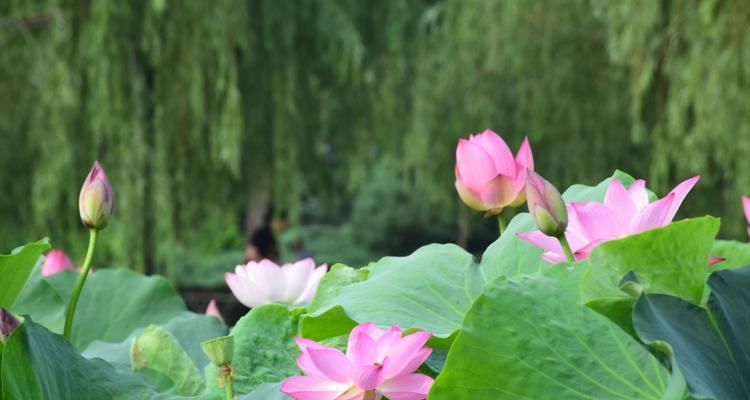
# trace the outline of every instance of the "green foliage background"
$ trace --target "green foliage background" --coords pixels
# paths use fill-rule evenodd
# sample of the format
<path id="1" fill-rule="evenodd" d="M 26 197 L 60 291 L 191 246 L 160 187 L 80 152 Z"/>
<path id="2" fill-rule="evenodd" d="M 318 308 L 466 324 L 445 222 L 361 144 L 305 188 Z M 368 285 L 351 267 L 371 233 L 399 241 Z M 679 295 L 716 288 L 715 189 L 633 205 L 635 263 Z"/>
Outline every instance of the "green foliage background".
<path id="1" fill-rule="evenodd" d="M 735 0 L 688 2 L 673 0 L 609 1 L 581 0 L 486 1 L 482 0 L 379 1 L 335 0 L 327 1 L 7 0 L 0 3 L 0 247 L 4 250 L 49 233 L 55 245 L 81 255 L 85 238 L 76 210 L 79 186 L 94 159 L 102 160 L 116 191 L 116 220 L 103 236 L 103 258 L 139 269 L 151 264 L 157 272 L 173 275 L 177 247 L 210 251 L 242 246 L 243 217 L 251 197 L 265 191 L 298 222 L 311 207 L 321 219 L 340 223 L 357 208 L 383 214 L 382 220 L 402 222 L 403 209 L 367 204 L 367 193 L 381 194 L 376 178 L 408 194 L 409 215 L 423 225 L 467 218 L 453 190 L 453 155 L 456 139 L 492 126 L 516 149 L 524 135 L 530 136 L 538 170 L 562 188 L 576 181 L 597 182 L 617 167 L 649 180 L 649 186 L 661 194 L 686 177 L 701 173 L 702 181 L 686 203 L 683 215 L 711 213 L 723 217 L 724 236 L 744 236 L 739 195 L 750 190 L 750 66 L 750 3 Z M 352 217 L 355 231 L 399 224 Z"/>

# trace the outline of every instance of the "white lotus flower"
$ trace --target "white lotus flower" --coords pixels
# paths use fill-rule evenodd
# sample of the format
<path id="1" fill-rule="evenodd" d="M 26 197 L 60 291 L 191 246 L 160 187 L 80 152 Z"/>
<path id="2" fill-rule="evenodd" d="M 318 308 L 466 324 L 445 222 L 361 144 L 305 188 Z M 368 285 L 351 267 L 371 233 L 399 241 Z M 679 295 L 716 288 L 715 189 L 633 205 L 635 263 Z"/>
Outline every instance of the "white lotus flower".
<path id="1" fill-rule="evenodd" d="M 237 299 L 246 306 L 251 308 L 270 303 L 279 302 L 290 304 L 308 303 L 313 299 L 320 280 L 327 270 L 327 265 L 323 264 L 317 267 L 312 258 L 308 258 L 279 266 L 266 258 L 259 262 L 251 261 L 244 265 L 238 265 L 235 269 L 235 273 L 225 272 L 225 279 L 229 287 Z"/>

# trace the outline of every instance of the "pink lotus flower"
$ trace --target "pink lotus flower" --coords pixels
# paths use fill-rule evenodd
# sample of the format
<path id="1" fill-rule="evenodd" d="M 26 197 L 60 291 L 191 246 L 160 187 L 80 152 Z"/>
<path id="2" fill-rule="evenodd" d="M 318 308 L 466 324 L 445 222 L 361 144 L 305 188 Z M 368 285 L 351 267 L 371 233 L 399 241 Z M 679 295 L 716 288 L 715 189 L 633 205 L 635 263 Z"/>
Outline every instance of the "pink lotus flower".
<path id="1" fill-rule="evenodd" d="M 469 140 L 460 139 L 456 150 L 455 185 L 460 197 L 469 207 L 481 211 L 486 211 L 490 214 L 499 214 L 505 206 L 517 206 L 525 201 L 525 183 L 526 169 L 533 170 L 534 166 L 532 153 L 526 137 L 515 158 L 503 139 L 494 132 L 489 129 L 480 134 L 470 136 Z"/>
<path id="2" fill-rule="evenodd" d="M 259 262 L 251 261 L 244 265 L 238 265 L 235 269 L 235 273 L 225 273 L 225 279 L 229 287 L 235 296 L 241 303 L 250 308 L 265 304 L 276 302 L 281 302 L 289 304 L 309 303 L 313 298 L 320 280 L 327 270 L 326 263 L 315 268 L 315 263 L 312 257 L 280 266 L 265 258 Z"/>
<path id="3" fill-rule="evenodd" d="M 639 233 L 649 229 L 665 226 L 671 222 L 686 196 L 701 177 L 696 176 L 681 183 L 666 196 L 650 204 L 644 180 L 637 180 L 626 190 L 618 179 L 613 179 L 608 188 L 603 203 L 593 202 L 567 204 L 569 221 L 565 236 L 577 261 L 587 258 L 592 250 L 601 243 Z M 550 263 L 566 262 L 564 253 L 557 239 L 546 235 L 539 231 L 532 232 L 518 232 L 519 237 L 547 251 L 541 257 Z"/>
<path id="4" fill-rule="evenodd" d="M 58 273 L 64 270 L 73 270 L 73 265 L 71 259 L 61 250 L 55 249 L 46 254 L 44 263 L 41 267 L 41 273 L 44 278 Z"/>
<path id="5" fill-rule="evenodd" d="M 101 230 L 106 226 L 113 211 L 114 203 L 114 197 L 112 189 L 108 179 L 103 169 L 97 160 L 95 161 L 81 189 L 79 196 L 79 210 L 81 219 L 85 226 L 91 229 Z"/>
<path id="6" fill-rule="evenodd" d="M 220 321 L 224 322 L 224 320 L 218 308 L 215 300 L 211 299 L 207 306 L 205 313 L 206 316 L 212 316 L 218 318 Z"/>
<path id="7" fill-rule="evenodd" d="M 297 400 L 374 400 L 386 396 L 391 400 L 420 400 L 425 398 L 433 382 L 433 378 L 413 372 L 429 357 L 432 349 L 423 347 L 432 334 L 428 332 L 419 332 L 403 337 L 400 328 L 396 326 L 384 331 L 370 323 L 363 323 L 354 328 L 349 336 L 346 354 L 335 348 L 324 346 L 316 342 L 301 338 L 294 338 L 302 353 L 297 359 L 297 364 L 305 372 L 305 376 L 297 376 L 286 379 L 279 390 Z"/>

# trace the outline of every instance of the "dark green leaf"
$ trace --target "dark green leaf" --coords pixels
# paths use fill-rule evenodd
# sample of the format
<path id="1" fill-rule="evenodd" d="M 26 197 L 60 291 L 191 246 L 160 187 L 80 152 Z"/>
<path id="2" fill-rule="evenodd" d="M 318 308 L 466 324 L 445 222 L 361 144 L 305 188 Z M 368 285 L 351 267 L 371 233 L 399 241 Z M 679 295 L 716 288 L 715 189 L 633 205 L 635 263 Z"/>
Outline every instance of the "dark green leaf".
<path id="1" fill-rule="evenodd" d="M 674 296 L 654 294 L 645 294 L 638 300 L 634 312 L 634 323 L 637 333 L 644 342 L 668 356 L 673 355 L 687 383 L 691 394 L 696 397 L 706 397 L 724 400 L 746 400 L 750 398 L 750 311 L 750 267 L 715 272 L 708 280 L 711 291 L 706 307 L 699 307 Z"/>

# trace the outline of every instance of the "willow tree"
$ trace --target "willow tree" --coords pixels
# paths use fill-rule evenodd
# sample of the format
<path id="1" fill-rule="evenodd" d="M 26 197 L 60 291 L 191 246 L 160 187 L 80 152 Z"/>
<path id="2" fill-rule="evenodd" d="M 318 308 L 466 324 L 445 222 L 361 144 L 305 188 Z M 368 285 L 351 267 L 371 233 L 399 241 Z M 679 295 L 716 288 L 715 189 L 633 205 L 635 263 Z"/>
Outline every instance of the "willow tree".
<path id="1" fill-rule="evenodd" d="M 386 164 L 392 179 L 414 190 L 423 205 L 421 219 L 460 211 L 453 188 L 453 152 L 457 138 L 488 127 L 498 130 L 516 147 L 524 136 L 530 136 L 540 172 L 561 186 L 577 181 L 594 182 L 618 167 L 648 179 L 658 192 L 690 174 L 701 173 L 705 178 L 686 208 L 729 216 L 726 234 L 741 233 L 738 194 L 749 188 L 745 173 L 750 140 L 748 124 L 746 28 L 750 5 L 737 1 L 702 2 L 699 8 L 676 1 L 608 2 L 561 0 L 512 2 L 463 0 L 361 2 L 353 0 L 310 2 L 267 0 L 178 1 L 146 0 L 125 2 L 40 0 L 13 0 L 0 3 L 0 175 L 6 195 L 0 198 L 0 248 L 48 233 L 56 244 L 81 255 L 84 242 L 76 211 L 78 185 L 94 159 L 102 160 L 117 194 L 116 215 L 102 245 L 116 263 L 171 274 L 175 246 L 211 251 L 240 242 L 257 206 L 271 199 L 298 220 L 306 205 L 315 202 L 331 216 L 347 215 L 352 197 Z"/>

